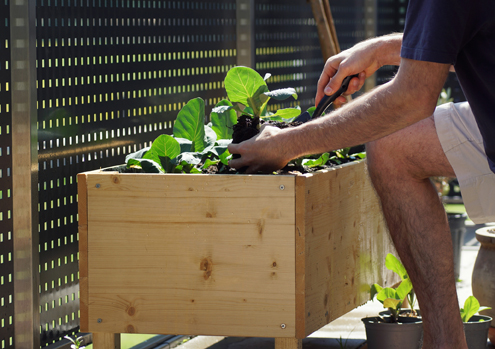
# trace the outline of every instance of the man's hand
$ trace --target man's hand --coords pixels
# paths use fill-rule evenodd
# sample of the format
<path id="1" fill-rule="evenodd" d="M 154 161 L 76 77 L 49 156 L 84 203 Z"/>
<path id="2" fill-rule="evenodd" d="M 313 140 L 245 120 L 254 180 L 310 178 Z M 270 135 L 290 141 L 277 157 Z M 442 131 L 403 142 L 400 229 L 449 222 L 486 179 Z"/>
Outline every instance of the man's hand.
<path id="1" fill-rule="evenodd" d="M 347 50 L 329 58 L 326 62 L 318 83 L 317 94 L 315 100 L 316 106 L 324 95 L 330 95 L 339 89 L 344 78 L 350 75 L 359 74 L 359 78 L 353 78 L 350 82 L 347 92 L 338 98 L 334 103 L 335 107 L 339 107 L 347 101 L 344 96 L 350 95 L 358 91 L 364 85 L 365 79 L 370 76 L 383 65 L 400 63 L 400 47 L 402 39 L 402 34 L 394 34 L 368 40 L 360 43 Z"/>
<path id="2" fill-rule="evenodd" d="M 229 144 L 228 151 L 232 154 L 238 154 L 242 156 L 237 159 L 233 159 L 229 161 L 229 166 L 238 169 L 248 167 L 245 173 L 256 173 L 260 172 L 267 173 L 281 169 L 292 159 L 289 154 L 289 150 L 284 144 L 283 130 L 277 128 L 272 126 L 263 125 L 260 130 L 260 133 L 254 137 L 239 144 Z"/>

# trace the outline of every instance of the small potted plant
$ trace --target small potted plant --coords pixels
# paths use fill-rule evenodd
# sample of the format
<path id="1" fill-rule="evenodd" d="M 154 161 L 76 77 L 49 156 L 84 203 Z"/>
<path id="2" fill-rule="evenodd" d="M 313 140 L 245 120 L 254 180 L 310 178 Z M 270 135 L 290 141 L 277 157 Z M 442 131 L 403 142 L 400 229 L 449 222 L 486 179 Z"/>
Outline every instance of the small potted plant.
<path id="1" fill-rule="evenodd" d="M 480 311 L 492 309 L 489 307 L 481 306 L 478 300 L 473 296 L 469 296 L 466 300 L 463 308 L 460 309 L 461 315 L 464 325 L 464 330 L 468 347 L 470 349 L 485 349 L 487 344 L 487 340 L 490 323 L 493 319 L 489 316 L 483 315 L 475 315 Z"/>
<path id="2" fill-rule="evenodd" d="M 384 349 L 391 348 L 418 349 L 422 347 L 423 333 L 422 320 L 418 311 L 414 309 L 414 293 L 412 284 L 402 263 L 393 255 L 389 253 L 386 258 L 385 264 L 388 269 L 398 274 L 401 278 L 401 282 L 397 288 L 383 287 L 377 284 L 371 285 L 371 299 L 375 297 L 389 310 L 379 313 L 379 316 L 363 318 L 362 320 L 365 325 L 368 345 L 368 349 L 379 348 Z M 407 298 L 408 299 L 412 309 L 403 309 L 402 306 Z"/>

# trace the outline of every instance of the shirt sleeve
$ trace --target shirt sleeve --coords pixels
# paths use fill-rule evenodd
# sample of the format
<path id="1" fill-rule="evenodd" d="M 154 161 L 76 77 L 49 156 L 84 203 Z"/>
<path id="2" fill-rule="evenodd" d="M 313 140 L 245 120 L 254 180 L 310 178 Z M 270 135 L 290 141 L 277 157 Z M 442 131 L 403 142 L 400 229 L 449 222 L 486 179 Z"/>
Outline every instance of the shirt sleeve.
<path id="1" fill-rule="evenodd" d="M 405 27 L 401 51 L 401 57 L 410 59 L 440 63 L 451 64 L 455 64 L 457 55 L 468 38 L 467 28 L 469 27 L 470 14 L 468 9 L 472 7 L 464 0 L 410 0 L 407 10 Z"/>

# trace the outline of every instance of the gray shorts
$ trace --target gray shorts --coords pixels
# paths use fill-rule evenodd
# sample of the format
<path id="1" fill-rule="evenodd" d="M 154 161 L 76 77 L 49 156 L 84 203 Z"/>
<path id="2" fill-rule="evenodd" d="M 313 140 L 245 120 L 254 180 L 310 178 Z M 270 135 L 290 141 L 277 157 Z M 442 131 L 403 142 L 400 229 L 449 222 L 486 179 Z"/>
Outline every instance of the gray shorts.
<path id="1" fill-rule="evenodd" d="M 485 152 L 481 135 L 470 107 L 466 101 L 461 103 L 447 103 L 437 107 L 434 116 L 437 133 L 444 151 L 457 177 L 468 216 L 475 223 L 495 222 L 495 174 L 490 170 Z"/>

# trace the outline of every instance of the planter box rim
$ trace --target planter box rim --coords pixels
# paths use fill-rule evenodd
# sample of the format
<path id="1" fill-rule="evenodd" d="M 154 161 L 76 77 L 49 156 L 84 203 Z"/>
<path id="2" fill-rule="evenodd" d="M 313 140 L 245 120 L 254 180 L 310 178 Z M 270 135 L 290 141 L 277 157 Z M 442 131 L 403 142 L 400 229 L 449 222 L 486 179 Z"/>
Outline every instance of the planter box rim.
<path id="1" fill-rule="evenodd" d="M 311 177 L 317 174 L 330 172 L 350 166 L 361 163 L 366 161 L 366 159 L 362 159 L 343 164 L 309 173 L 294 173 L 272 174 L 218 174 L 190 173 L 143 173 L 121 173 L 116 170 L 111 170 L 121 166 L 127 166 L 123 164 L 87 171 L 82 172 L 82 174 L 94 173 L 103 174 L 103 173 L 108 174 L 131 175 L 156 175 L 161 176 L 165 175 L 170 176 L 170 175 L 191 176 L 271 176 L 281 176 L 304 177 Z"/>

